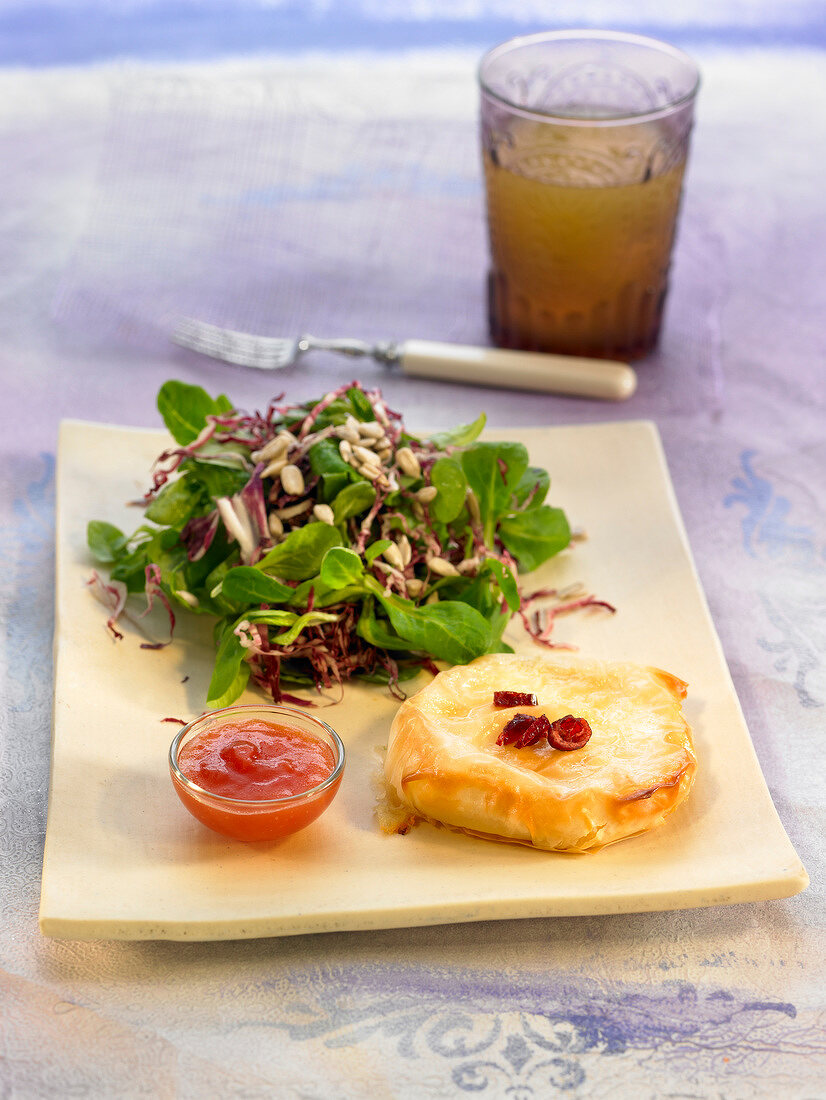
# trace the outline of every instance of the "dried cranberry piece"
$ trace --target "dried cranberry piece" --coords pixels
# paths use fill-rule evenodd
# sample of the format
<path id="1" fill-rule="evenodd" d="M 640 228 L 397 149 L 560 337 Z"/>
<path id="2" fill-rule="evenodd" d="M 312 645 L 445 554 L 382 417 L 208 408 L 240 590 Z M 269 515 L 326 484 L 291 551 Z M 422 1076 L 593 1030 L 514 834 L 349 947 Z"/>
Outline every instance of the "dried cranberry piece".
<path id="1" fill-rule="evenodd" d="M 547 734 L 542 727 L 541 719 L 545 717 L 541 715 L 539 719 L 534 719 L 517 740 L 513 743 L 515 748 L 524 748 L 535 744 L 543 738 Z"/>
<path id="2" fill-rule="evenodd" d="M 518 749 L 530 746 L 545 738 L 552 747 L 561 751 L 572 751 L 583 747 L 593 734 L 587 720 L 568 715 L 552 723 L 545 714 L 535 716 L 518 713 L 510 719 L 501 732 L 496 743 L 501 746 L 508 745 Z"/>
<path id="3" fill-rule="evenodd" d="M 514 745 L 517 747 L 523 747 L 520 743 L 523 736 L 535 722 L 534 716 L 518 713 L 510 719 L 501 732 L 496 743 L 499 745 Z"/>
<path id="4" fill-rule="evenodd" d="M 592 731 L 588 721 L 570 714 L 549 724 L 547 735 L 548 742 L 552 747 L 561 751 L 572 751 L 583 747 L 592 736 Z"/>
<path id="5" fill-rule="evenodd" d="M 506 744 L 516 748 L 523 748 L 535 744 L 543 738 L 548 736 L 550 728 L 550 723 L 544 714 L 537 717 L 523 714 L 516 714 L 504 728 L 496 744 L 504 745 Z"/>
<path id="6" fill-rule="evenodd" d="M 550 737 L 551 731 L 551 723 L 544 713 L 536 717 L 528 732 L 531 739 L 527 744 L 533 744 L 542 739 Z"/>
<path id="7" fill-rule="evenodd" d="M 494 706 L 503 708 L 519 706 L 537 706 L 537 698 L 535 694 L 522 692 L 508 691 L 495 691 L 493 696 L 494 702 Z"/>

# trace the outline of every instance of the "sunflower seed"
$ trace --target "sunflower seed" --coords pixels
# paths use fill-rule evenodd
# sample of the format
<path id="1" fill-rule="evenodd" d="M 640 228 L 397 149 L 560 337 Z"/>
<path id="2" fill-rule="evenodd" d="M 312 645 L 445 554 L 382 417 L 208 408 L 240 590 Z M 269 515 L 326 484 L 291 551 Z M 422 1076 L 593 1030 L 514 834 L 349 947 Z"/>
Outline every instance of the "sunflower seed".
<path id="1" fill-rule="evenodd" d="M 305 486 L 303 475 L 298 467 L 289 463 L 281 471 L 281 482 L 285 492 L 291 495 L 297 496 L 304 492 Z"/>
<path id="2" fill-rule="evenodd" d="M 430 593 L 425 602 L 428 606 L 439 602 L 439 595 L 438 591 L 434 591 Z"/>
<path id="3" fill-rule="evenodd" d="M 412 558 L 412 550 L 410 542 L 406 535 L 402 534 L 399 538 L 397 543 L 404 567 L 411 563 L 410 562 Z"/>
<path id="4" fill-rule="evenodd" d="M 406 581 L 407 592 L 410 596 L 415 597 L 420 594 L 424 586 L 424 582 L 417 578 L 411 578 Z"/>
<path id="5" fill-rule="evenodd" d="M 429 485 L 422 488 L 415 493 L 416 500 L 423 504 L 427 504 L 432 502 L 438 494 L 438 490 L 436 486 Z"/>
<path id="6" fill-rule="evenodd" d="M 321 522 L 330 525 L 334 525 L 335 519 L 333 509 L 327 503 L 319 503 L 313 507 L 313 513 L 316 519 Z"/>
<path id="7" fill-rule="evenodd" d="M 290 433 L 279 433 L 265 444 L 261 449 L 252 453 L 251 458 L 257 462 L 267 462 L 277 458 L 286 453 L 294 438 Z"/>
<path id="8" fill-rule="evenodd" d="M 404 568 L 404 563 L 400 548 L 393 543 L 382 552 L 382 556 L 393 566 L 400 570 Z"/>
<path id="9" fill-rule="evenodd" d="M 363 463 L 357 466 L 358 472 L 371 481 L 375 481 L 381 477 L 382 475 L 381 469 L 376 465 L 369 463 Z"/>
<path id="10" fill-rule="evenodd" d="M 275 510 L 275 515 L 281 519 L 290 519 L 307 511 L 312 507 L 312 500 L 308 498 L 305 500 L 289 506 L 281 508 Z"/>
<path id="11" fill-rule="evenodd" d="M 445 559 L 434 555 L 426 557 L 426 563 L 432 572 L 445 577 L 459 576 L 460 574 L 454 565 Z"/>
<path id="12" fill-rule="evenodd" d="M 361 438 L 357 430 L 346 425 L 337 427 L 336 431 L 336 435 L 342 440 L 350 444 L 358 444 Z"/>
<path id="13" fill-rule="evenodd" d="M 366 447 L 359 445 L 353 445 L 353 454 L 355 458 L 361 462 L 374 464 L 378 461 L 376 453 L 372 450 Z"/>
<path id="14" fill-rule="evenodd" d="M 411 448 L 407 447 L 402 447 L 397 450 L 395 456 L 397 465 L 402 472 L 408 476 L 413 477 L 418 477 L 421 473 L 421 468 L 419 462 Z"/>
<path id="15" fill-rule="evenodd" d="M 272 512 L 267 516 L 267 523 L 270 534 L 273 538 L 277 538 L 283 534 L 284 530 L 283 524 L 279 516 Z"/>
<path id="16" fill-rule="evenodd" d="M 353 457 L 352 443 L 346 439 L 342 439 L 339 446 L 339 452 L 343 460 L 349 463 Z"/>
<path id="17" fill-rule="evenodd" d="M 270 461 L 261 474 L 262 477 L 276 477 L 286 467 L 287 463 L 286 457 L 279 457 Z"/>
<path id="18" fill-rule="evenodd" d="M 458 572 L 463 575 L 474 574 L 478 571 L 480 562 L 479 557 L 475 556 L 473 557 L 467 558 L 458 564 Z"/>
<path id="19" fill-rule="evenodd" d="M 364 422 L 359 422 L 357 430 L 361 436 L 373 439 L 378 439 L 384 435 L 384 429 L 382 425 L 376 421 L 368 421 Z"/>

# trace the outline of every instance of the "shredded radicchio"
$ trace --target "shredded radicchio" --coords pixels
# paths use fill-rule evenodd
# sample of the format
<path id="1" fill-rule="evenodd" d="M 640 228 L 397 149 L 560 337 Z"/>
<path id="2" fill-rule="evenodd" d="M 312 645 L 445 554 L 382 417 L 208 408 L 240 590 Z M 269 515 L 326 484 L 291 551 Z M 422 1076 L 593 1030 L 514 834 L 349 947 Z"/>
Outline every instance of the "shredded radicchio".
<path id="1" fill-rule="evenodd" d="M 173 637 L 176 620 L 169 600 L 161 586 L 161 570 L 156 564 L 149 564 L 145 569 L 147 606 L 141 617 L 149 613 L 152 609 L 156 597 L 160 600 L 167 612 L 169 619 L 169 626 L 170 632 L 169 639 L 165 642 L 141 643 L 141 649 L 159 649 L 171 643 Z"/>
<path id="2" fill-rule="evenodd" d="M 194 517 L 187 522 L 181 532 L 181 539 L 187 550 L 187 556 L 190 561 L 198 561 L 204 556 L 211 546 L 219 526 L 219 514 L 216 508 L 206 516 Z"/>
<path id="3" fill-rule="evenodd" d="M 125 606 L 127 595 L 126 585 L 119 581 L 113 580 L 105 581 L 100 575 L 97 570 L 93 570 L 91 578 L 87 583 L 97 597 L 111 612 L 106 622 L 106 626 L 115 640 L 122 640 L 123 634 L 116 628 L 115 624 L 123 611 Z"/>
<path id="4" fill-rule="evenodd" d="M 613 614 L 617 611 L 614 606 L 591 595 L 581 595 L 570 590 L 563 592 L 553 589 L 542 589 L 523 599 L 518 613 L 527 632 L 536 642 L 549 648 L 568 649 L 575 648 L 568 644 L 551 641 L 551 637 L 557 616 L 592 607 L 601 608 Z M 555 605 L 532 608 L 536 600 L 552 598 L 557 601 Z"/>

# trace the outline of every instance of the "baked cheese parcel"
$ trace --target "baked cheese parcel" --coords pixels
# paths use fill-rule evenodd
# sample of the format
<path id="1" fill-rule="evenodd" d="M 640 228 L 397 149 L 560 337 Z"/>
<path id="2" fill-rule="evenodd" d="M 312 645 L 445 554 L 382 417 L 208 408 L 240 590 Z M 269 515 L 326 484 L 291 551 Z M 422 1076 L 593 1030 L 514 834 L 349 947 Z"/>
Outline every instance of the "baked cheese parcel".
<path id="1" fill-rule="evenodd" d="M 396 807 L 395 829 L 403 832 L 418 819 L 440 824 L 477 836 L 561 852 L 593 851 L 658 826 L 688 795 L 697 769 L 692 736 L 681 707 L 688 685 L 669 672 L 625 662 L 608 662 L 575 658 L 497 654 L 481 657 L 468 665 L 449 668 L 401 705 L 392 724 L 384 765 L 390 804 Z M 570 714 L 588 721 L 593 734 L 584 746 L 569 752 L 552 748 L 547 739 L 523 748 L 496 742 L 514 713 L 545 714 L 551 722 Z M 535 693 L 537 705 L 502 708 L 494 706 L 494 691 Z"/>

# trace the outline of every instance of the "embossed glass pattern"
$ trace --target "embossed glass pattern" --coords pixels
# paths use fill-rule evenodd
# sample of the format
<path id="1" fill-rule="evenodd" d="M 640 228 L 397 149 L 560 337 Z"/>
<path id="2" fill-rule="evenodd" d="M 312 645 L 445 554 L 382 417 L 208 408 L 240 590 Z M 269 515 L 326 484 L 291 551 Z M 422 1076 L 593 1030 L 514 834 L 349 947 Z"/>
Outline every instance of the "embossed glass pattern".
<path id="1" fill-rule="evenodd" d="M 586 31 L 546 33 L 514 39 L 488 52 L 480 65 L 482 154 L 486 181 L 490 246 L 489 313 L 492 340 L 501 346 L 602 357 L 639 358 L 656 346 L 666 295 L 670 260 L 689 144 L 699 71 L 687 55 L 663 43 L 636 35 Z"/>

